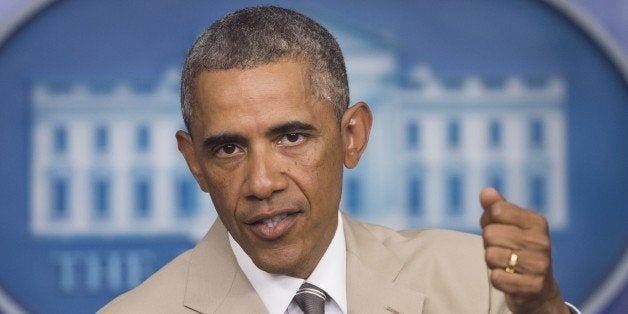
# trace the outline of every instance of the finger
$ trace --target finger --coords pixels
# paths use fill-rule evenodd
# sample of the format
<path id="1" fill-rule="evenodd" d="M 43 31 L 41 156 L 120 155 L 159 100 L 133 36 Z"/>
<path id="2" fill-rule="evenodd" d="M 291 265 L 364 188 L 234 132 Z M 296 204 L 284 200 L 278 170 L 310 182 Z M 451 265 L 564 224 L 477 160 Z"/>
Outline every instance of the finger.
<path id="1" fill-rule="evenodd" d="M 485 250 L 485 258 L 487 265 L 490 269 L 503 269 L 508 268 L 511 256 L 515 251 L 500 247 L 487 247 Z M 519 259 L 523 260 L 524 255 L 520 253 L 516 253 L 518 257 L 516 265 L 513 267 L 517 273 L 521 273 L 524 271 L 519 263 Z"/>
<path id="2" fill-rule="evenodd" d="M 497 201 L 486 208 L 485 208 L 481 216 L 480 222 L 482 228 L 489 224 L 493 223 L 510 224 L 514 225 L 521 218 L 516 210 L 521 210 L 517 205 L 504 201 Z"/>
<path id="3" fill-rule="evenodd" d="M 480 202 L 483 208 L 486 209 L 488 208 L 495 203 L 499 201 L 505 201 L 505 199 L 498 191 L 491 187 L 488 187 L 483 189 L 480 193 Z"/>
<path id="4" fill-rule="evenodd" d="M 525 296 L 538 294 L 544 290 L 544 277 L 537 275 L 514 273 L 509 273 L 500 268 L 497 268 L 492 270 L 490 278 L 492 285 L 496 288 L 511 296 Z"/>
<path id="5" fill-rule="evenodd" d="M 488 187 L 481 190 L 479 197 L 481 205 L 484 210 L 481 216 L 480 222 L 482 229 L 491 222 L 490 213 L 485 212 L 499 202 L 506 202 L 505 198 L 495 189 L 491 187 Z"/>
<path id="6" fill-rule="evenodd" d="M 502 247 L 511 250 L 517 250 L 525 247 L 525 237 L 522 231 L 519 227 L 513 225 L 499 224 L 489 224 L 483 228 L 482 236 L 485 247 L 494 246 Z"/>
<path id="7" fill-rule="evenodd" d="M 481 223 L 482 227 L 493 223 L 514 225 L 524 229 L 538 229 L 547 230 L 547 222 L 543 216 L 532 210 L 522 208 L 512 203 L 502 201 L 498 201 L 484 211 L 481 218 Z"/>
<path id="8" fill-rule="evenodd" d="M 487 247 L 485 251 L 485 258 L 488 268 L 495 270 L 505 270 L 509 265 L 510 260 L 513 253 L 517 254 L 517 261 L 515 264 L 514 269 L 516 274 L 527 274 L 544 276 L 548 273 L 551 262 L 546 256 L 538 252 L 525 250 L 523 251 L 515 251 L 500 247 Z"/>

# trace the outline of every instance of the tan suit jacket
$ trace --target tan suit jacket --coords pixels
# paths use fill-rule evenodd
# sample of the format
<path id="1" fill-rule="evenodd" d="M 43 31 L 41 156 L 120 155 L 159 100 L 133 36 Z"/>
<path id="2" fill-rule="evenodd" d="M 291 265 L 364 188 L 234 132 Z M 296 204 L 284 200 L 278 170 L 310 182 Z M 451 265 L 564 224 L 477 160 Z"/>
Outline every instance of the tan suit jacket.
<path id="1" fill-rule="evenodd" d="M 397 232 L 384 227 L 359 223 L 344 215 L 343 217 L 347 252 L 347 300 L 349 313 L 507 313 L 503 294 L 490 286 L 482 242 L 479 237 L 462 233 L 442 230 L 416 230 Z M 227 231 L 218 219 L 206 235 L 194 248 L 180 255 L 153 275 L 138 287 L 120 296 L 101 309 L 101 313 L 263 313 L 268 311 L 239 267 L 228 242 Z"/>

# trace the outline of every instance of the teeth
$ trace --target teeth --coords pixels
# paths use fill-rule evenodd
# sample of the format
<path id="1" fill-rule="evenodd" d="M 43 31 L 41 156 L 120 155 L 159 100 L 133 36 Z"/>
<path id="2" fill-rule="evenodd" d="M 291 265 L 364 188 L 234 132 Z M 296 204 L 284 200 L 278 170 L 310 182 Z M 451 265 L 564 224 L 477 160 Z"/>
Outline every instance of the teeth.
<path id="1" fill-rule="evenodd" d="M 272 218 L 272 221 L 275 223 L 277 223 L 287 216 L 287 214 L 283 213 L 285 214 L 281 214 L 276 216 Z"/>
<path id="2" fill-rule="evenodd" d="M 286 217 L 287 215 L 285 212 L 284 214 L 280 214 L 269 219 L 266 219 L 262 220 L 262 222 L 266 227 L 270 228 L 274 228 L 277 224 L 280 221 Z"/>

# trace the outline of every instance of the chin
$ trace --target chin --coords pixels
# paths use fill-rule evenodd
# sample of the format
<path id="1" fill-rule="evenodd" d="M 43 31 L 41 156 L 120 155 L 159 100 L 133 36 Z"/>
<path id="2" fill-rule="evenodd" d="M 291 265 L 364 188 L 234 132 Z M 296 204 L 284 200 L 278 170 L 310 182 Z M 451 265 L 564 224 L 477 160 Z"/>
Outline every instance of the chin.
<path id="1" fill-rule="evenodd" d="M 274 254 L 269 254 L 266 256 L 259 256 L 255 259 L 253 261 L 257 267 L 266 272 L 274 274 L 286 275 L 296 277 L 299 271 L 299 267 L 303 267 L 303 263 L 299 261 L 298 256 L 290 256 L 291 254 L 284 252 L 274 252 Z"/>
<path id="2" fill-rule="evenodd" d="M 266 272 L 273 274 L 293 276 L 295 276 L 296 269 L 296 265 L 289 264 L 285 263 L 280 264 L 272 263 L 255 263 L 257 267 Z"/>

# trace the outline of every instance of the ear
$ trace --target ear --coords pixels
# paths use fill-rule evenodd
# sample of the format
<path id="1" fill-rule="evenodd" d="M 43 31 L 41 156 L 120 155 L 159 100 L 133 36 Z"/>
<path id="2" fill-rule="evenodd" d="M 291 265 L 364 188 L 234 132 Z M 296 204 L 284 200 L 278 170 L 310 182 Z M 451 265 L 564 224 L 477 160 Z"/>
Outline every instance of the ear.
<path id="1" fill-rule="evenodd" d="M 341 124 L 341 128 L 344 144 L 345 151 L 344 164 L 347 168 L 353 168 L 357 166 L 361 156 L 366 148 L 368 141 L 372 124 L 372 114 L 367 104 L 363 102 L 359 102 L 346 110 L 342 118 Z"/>
<path id="2" fill-rule="evenodd" d="M 195 151 L 192 138 L 190 134 L 184 131 L 180 130 L 176 132 L 176 137 L 179 151 L 181 152 L 187 164 L 190 171 L 195 178 L 199 186 L 204 192 L 208 192 L 208 185 L 203 174 L 202 168 Z"/>

